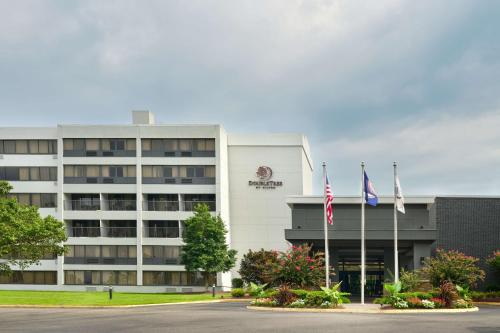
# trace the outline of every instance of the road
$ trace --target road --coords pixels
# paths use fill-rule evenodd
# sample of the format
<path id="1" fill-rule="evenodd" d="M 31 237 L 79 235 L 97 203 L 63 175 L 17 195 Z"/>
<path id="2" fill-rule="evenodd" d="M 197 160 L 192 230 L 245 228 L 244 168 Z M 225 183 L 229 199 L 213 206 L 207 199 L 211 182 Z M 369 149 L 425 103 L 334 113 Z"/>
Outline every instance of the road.
<path id="1" fill-rule="evenodd" d="M 479 312 L 455 314 L 358 314 L 324 313 L 284 313 L 252 311 L 245 308 L 246 304 L 238 303 L 214 303 L 210 304 L 175 305 L 132 308 L 106 309 L 66 309 L 56 308 L 48 309 L 0 308 L 0 333 L 21 332 L 53 333 L 62 332 L 122 333 L 135 332 L 194 332 L 198 333 L 221 332 L 322 332 L 344 332 L 352 333 L 401 332 L 408 333 L 455 332 L 500 333 L 500 307 L 481 307 Z"/>

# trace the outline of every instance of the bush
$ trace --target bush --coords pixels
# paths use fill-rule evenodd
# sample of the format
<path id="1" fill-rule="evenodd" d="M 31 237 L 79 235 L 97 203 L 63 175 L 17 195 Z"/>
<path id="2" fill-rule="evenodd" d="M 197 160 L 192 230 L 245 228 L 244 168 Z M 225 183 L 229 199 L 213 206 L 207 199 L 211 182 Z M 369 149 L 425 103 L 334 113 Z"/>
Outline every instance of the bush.
<path id="1" fill-rule="evenodd" d="M 297 300 L 297 298 L 296 294 L 292 292 L 290 288 L 286 285 L 282 285 L 277 291 L 275 295 L 271 298 L 277 303 L 278 306 L 287 306 Z"/>
<path id="2" fill-rule="evenodd" d="M 340 305 L 344 303 L 350 303 L 350 300 L 346 297 L 351 294 L 350 293 L 340 292 L 338 289 L 340 288 L 341 282 L 337 284 L 331 287 L 332 288 L 321 287 L 322 290 L 325 294 L 330 302 L 335 306 Z"/>
<path id="3" fill-rule="evenodd" d="M 485 292 L 473 291 L 469 293 L 472 300 L 477 301 L 488 299 L 495 299 L 500 298 L 500 291 Z"/>
<path id="4" fill-rule="evenodd" d="M 457 291 L 455 285 L 450 281 L 445 280 L 441 283 L 440 288 L 440 297 L 444 302 L 446 307 L 452 307 L 457 300 L 459 299 Z"/>
<path id="5" fill-rule="evenodd" d="M 497 250 L 487 259 L 487 263 L 492 267 L 492 269 L 498 273 L 500 273 L 500 250 Z"/>
<path id="6" fill-rule="evenodd" d="M 313 307 L 321 307 L 321 306 L 325 301 L 329 301 L 328 297 L 327 297 L 323 291 L 312 291 L 307 294 L 305 301 L 306 306 Z"/>
<path id="7" fill-rule="evenodd" d="M 240 288 L 235 288 L 231 290 L 231 293 L 232 297 L 237 297 L 235 298 L 243 297 L 245 296 L 245 292 L 244 289 Z"/>
<path id="8" fill-rule="evenodd" d="M 304 245 L 300 246 L 294 246 L 285 252 L 280 254 L 278 260 L 278 267 L 273 271 L 274 277 L 274 283 L 285 284 L 293 287 L 304 288 L 318 287 L 324 283 L 324 275 L 325 269 L 324 254 L 320 252 L 312 253 L 310 245 Z"/>
<path id="9" fill-rule="evenodd" d="M 467 256 L 457 251 L 447 251 L 440 249 L 438 249 L 435 257 L 426 259 L 423 270 L 429 277 L 431 284 L 436 287 L 441 285 L 443 281 L 448 281 L 452 283 L 467 287 L 474 286 L 478 280 L 484 280 L 485 273 L 477 265 L 479 259 L 469 256 Z"/>
<path id="10" fill-rule="evenodd" d="M 414 292 L 420 283 L 421 277 L 421 272 L 417 271 L 409 271 L 402 269 L 401 272 L 400 277 L 401 287 L 401 291 L 406 292 Z"/>
<path id="11" fill-rule="evenodd" d="M 296 300 L 289 305 L 289 307 L 294 308 L 304 308 L 306 305 L 305 301 L 302 299 L 298 299 Z"/>
<path id="12" fill-rule="evenodd" d="M 258 285 L 261 284 L 273 285 L 274 277 L 274 272 L 278 267 L 278 259 L 279 253 L 276 251 L 267 251 L 262 249 L 258 251 L 250 251 L 244 255 L 240 265 L 239 273 L 243 281 L 247 283 L 247 284 L 254 283 Z"/>
<path id="13" fill-rule="evenodd" d="M 435 303 L 433 301 L 424 299 L 424 300 L 421 301 L 422 305 L 423 308 L 430 309 L 434 309 L 435 307 Z"/>
<path id="14" fill-rule="evenodd" d="M 261 306 L 272 307 L 277 306 L 277 305 L 276 301 L 275 301 L 270 298 L 258 298 L 251 302 L 251 305 L 257 306 Z"/>
<path id="15" fill-rule="evenodd" d="M 242 279 L 240 278 L 234 278 L 231 280 L 232 286 L 232 288 L 242 288 L 244 287 L 244 283 Z"/>
<path id="16" fill-rule="evenodd" d="M 308 293 L 308 291 L 301 289 L 296 289 L 292 290 L 292 291 L 297 297 L 301 299 L 305 299 Z"/>
<path id="17" fill-rule="evenodd" d="M 432 301 L 434 303 L 434 307 L 437 308 L 441 308 L 445 306 L 445 301 L 442 299 L 438 297 L 433 297 L 435 298 L 431 298 L 430 301 Z"/>
<path id="18" fill-rule="evenodd" d="M 251 281 L 249 287 L 247 291 L 250 296 L 257 297 L 261 298 L 266 296 L 265 292 L 264 290 L 267 285 L 267 284 L 258 285 L 252 282 Z"/>
<path id="19" fill-rule="evenodd" d="M 406 303 L 407 302 L 409 307 L 412 308 L 419 308 L 423 307 L 422 300 L 417 297 L 410 297 L 406 299 Z"/>

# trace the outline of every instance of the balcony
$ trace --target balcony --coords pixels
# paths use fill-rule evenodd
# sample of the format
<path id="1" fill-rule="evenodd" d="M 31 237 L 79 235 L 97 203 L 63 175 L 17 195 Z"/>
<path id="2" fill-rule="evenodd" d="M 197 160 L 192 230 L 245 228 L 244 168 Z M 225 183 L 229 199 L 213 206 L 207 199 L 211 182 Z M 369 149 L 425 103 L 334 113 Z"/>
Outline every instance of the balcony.
<path id="1" fill-rule="evenodd" d="M 103 200 L 103 205 L 105 210 L 116 211 L 132 211 L 136 210 L 136 200 L 118 200 L 114 199 L 112 200 Z"/>
<path id="2" fill-rule="evenodd" d="M 146 211 L 179 211 L 179 202 L 177 201 L 165 201 L 159 200 L 161 201 L 152 200 L 154 201 L 144 201 L 143 204 L 143 209 Z"/>
<path id="3" fill-rule="evenodd" d="M 181 258 L 164 258 L 160 257 L 158 258 L 143 258 L 143 264 L 146 265 L 179 265 L 183 262 L 181 262 Z"/>
<path id="4" fill-rule="evenodd" d="M 143 177 L 142 182 L 144 184 L 188 184 L 207 185 L 211 185 L 215 184 L 215 177 Z"/>
<path id="5" fill-rule="evenodd" d="M 180 236 L 180 231 L 179 227 L 162 227 L 155 226 L 151 227 L 145 227 L 144 230 L 144 237 L 147 238 L 179 238 Z"/>
<path id="6" fill-rule="evenodd" d="M 216 202 L 214 201 L 183 201 L 182 204 L 183 211 L 194 211 L 197 204 L 206 204 L 209 208 L 210 211 L 215 211 L 216 209 Z"/>
<path id="7" fill-rule="evenodd" d="M 64 177 L 64 183 L 67 184 L 136 184 L 136 177 Z"/>
<path id="8" fill-rule="evenodd" d="M 108 257 L 110 258 L 104 257 L 64 257 L 64 264 L 93 264 L 114 265 L 112 264 L 119 265 L 137 265 L 137 258 L 128 258 Z"/>
<path id="9" fill-rule="evenodd" d="M 135 227 L 72 227 L 67 230 L 68 237 L 99 237 L 122 238 L 135 238 L 137 233 Z"/>
<path id="10" fill-rule="evenodd" d="M 82 211 L 94 211 L 99 210 L 101 209 L 100 200 L 98 199 L 81 199 L 79 200 L 65 200 L 65 210 Z"/>

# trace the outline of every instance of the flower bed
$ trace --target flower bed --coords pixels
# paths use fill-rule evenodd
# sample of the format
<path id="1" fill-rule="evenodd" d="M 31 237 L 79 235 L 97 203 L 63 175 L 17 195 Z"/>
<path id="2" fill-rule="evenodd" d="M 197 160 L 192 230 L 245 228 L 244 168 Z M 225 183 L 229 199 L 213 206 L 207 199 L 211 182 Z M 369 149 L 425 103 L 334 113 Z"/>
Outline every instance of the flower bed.
<path id="1" fill-rule="evenodd" d="M 283 285 L 275 290 L 270 290 L 262 293 L 250 304 L 254 306 L 271 307 L 298 308 L 316 308 L 327 309 L 336 308 L 345 303 L 350 303 L 350 300 L 346 297 L 350 294 L 339 291 L 340 283 L 329 289 L 322 287 L 322 290 L 312 291 L 290 289 L 287 285 Z"/>
<path id="2" fill-rule="evenodd" d="M 474 307 L 468 289 L 465 289 L 448 281 L 443 281 L 439 289 L 437 289 L 431 292 L 410 292 L 400 293 L 401 288 L 399 284 L 385 284 L 384 287 L 389 295 L 374 300 L 374 304 L 387 305 L 396 309 L 429 309 L 452 308 L 470 308 Z"/>

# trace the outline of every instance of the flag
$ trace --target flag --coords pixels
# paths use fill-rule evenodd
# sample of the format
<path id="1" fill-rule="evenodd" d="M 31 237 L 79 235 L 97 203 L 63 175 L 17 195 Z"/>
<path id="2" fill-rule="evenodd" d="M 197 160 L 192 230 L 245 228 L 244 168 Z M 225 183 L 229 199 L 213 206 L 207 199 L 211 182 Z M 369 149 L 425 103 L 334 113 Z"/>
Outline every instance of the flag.
<path id="1" fill-rule="evenodd" d="M 397 210 L 403 214 L 405 214 L 404 201 L 404 200 L 398 176 L 396 176 L 395 181 L 395 188 L 396 204 Z"/>
<path id="2" fill-rule="evenodd" d="M 372 206 L 376 206 L 378 202 L 378 197 L 375 191 L 374 187 L 372 183 L 369 179 L 365 171 L 364 174 L 364 189 L 365 199 L 366 203 L 367 203 Z"/>
<path id="3" fill-rule="evenodd" d="M 331 225 L 333 224 L 333 209 L 332 205 L 333 199 L 334 198 L 332 193 L 327 174 L 325 174 L 325 202 L 327 218 L 328 223 Z"/>

